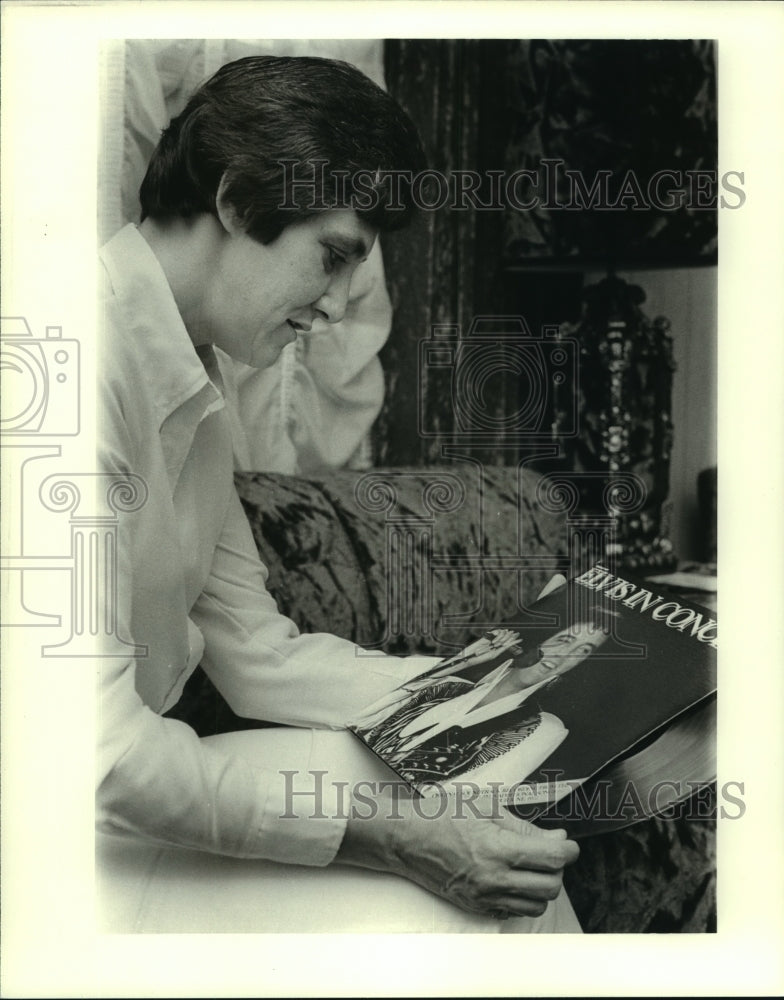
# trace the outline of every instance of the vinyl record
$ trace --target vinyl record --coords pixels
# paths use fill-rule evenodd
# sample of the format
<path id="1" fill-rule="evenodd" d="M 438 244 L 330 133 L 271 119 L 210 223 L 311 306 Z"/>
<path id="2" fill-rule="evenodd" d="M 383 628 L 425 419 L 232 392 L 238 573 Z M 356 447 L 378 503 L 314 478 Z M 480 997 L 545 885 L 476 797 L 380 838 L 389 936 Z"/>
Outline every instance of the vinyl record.
<path id="1" fill-rule="evenodd" d="M 566 799 L 561 801 L 540 820 L 541 825 L 564 827 L 575 837 L 611 832 L 661 813 L 716 779 L 716 701 L 715 697 L 679 717 L 648 744 L 615 761 Z"/>

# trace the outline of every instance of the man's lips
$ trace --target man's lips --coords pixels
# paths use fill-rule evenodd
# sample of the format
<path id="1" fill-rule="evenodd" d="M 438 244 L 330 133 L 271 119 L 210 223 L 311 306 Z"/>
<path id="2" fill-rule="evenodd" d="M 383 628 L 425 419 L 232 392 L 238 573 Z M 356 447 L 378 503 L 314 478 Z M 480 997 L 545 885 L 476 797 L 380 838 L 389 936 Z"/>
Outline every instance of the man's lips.
<path id="1" fill-rule="evenodd" d="M 304 333 L 309 333 L 312 327 L 312 324 L 306 324 L 293 321 L 289 319 L 287 322 L 290 327 L 294 330 L 295 334 Z"/>

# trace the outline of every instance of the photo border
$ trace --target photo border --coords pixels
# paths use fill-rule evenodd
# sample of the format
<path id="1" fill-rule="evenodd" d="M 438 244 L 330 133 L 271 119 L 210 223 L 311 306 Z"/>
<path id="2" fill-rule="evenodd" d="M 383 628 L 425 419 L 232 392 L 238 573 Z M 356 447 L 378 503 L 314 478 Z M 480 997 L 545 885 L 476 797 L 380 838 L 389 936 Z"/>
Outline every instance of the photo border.
<path id="1" fill-rule="evenodd" d="M 719 55 L 720 170 L 744 170 L 747 200 L 741 211 L 720 213 L 719 326 L 721 621 L 719 724 L 719 776 L 744 781 L 748 810 L 741 821 L 719 823 L 718 932 L 711 935 L 612 935 L 541 939 L 529 949 L 517 936 L 461 940 L 431 935 L 112 936 L 95 934 L 92 903 L 93 863 L 94 666 L 41 660 L 29 635 L 3 629 L 3 994 L 17 996 L 337 995 L 757 995 L 784 989 L 778 948 L 783 935 L 782 794 L 782 566 L 772 565 L 781 545 L 782 478 L 780 437 L 784 331 L 781 183 L 784 7 L 766 3 L 482 3 L 258 3 L 175 3 L 5 4 L 2 13 L 3 313 L 24 316 L 37 337 L 53 324 L 80 341 L 84 398 L 80 446 L 90 450 L 94 357 L 84 346 L 95 332 L 95 286 L 98 41 L 115 37 L 716 37 Z M 15 511 L 4 505 L 3 544 L 7 544 Z"/>

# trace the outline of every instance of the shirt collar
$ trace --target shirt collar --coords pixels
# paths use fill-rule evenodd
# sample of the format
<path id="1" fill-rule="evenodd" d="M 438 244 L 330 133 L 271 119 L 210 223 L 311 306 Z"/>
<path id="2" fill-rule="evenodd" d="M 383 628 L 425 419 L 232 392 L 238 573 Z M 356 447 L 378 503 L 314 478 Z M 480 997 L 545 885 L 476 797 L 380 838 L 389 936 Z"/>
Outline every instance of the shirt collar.
<path id="1" fill-rule="evenodd" d="M 206 345 L 196 350 L 185 327 L 164 272 L 151 248 L 135 226 L 127 225 L 105 245 L 100 253 L 112 291 L 115 304 L 122 314 L 122 330 L 133 339 L 133 348 L 142 357 L 146 391 L 156 410 L 162 450 L 171 489 L 175 488 L 198 427 L 204 418 L 224 407 L 220 375 L 212 346 Z"/>
<path id="2" fill-rule="evenodd" d="M 222 395 L 207 373 L 217 371 L 211 346 L 201 349 L 201 358 L 195 349 L 181 317 L 163 269 L 148 243 L 132 223 L 122 229 L 102 248 L 100 255 L 117 304 L 123 311 L 124 327 L 133 337 L 146 362 L 145 367 L 150 389 L 159 411 L 159 427 L 179 407 L 200 393 L 204 395 L 206 409 L 212 411 L 222 404 Z"/>

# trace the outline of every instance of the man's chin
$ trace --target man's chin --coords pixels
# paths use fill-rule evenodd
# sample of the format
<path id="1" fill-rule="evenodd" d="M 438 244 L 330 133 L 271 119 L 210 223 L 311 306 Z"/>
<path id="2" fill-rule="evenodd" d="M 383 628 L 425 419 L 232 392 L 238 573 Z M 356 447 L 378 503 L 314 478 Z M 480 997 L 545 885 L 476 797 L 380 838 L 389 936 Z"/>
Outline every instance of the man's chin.
<path id="1" fill-rule="evenodd" d="M 275 331 L 273 336 L 276 343 L 281 342 L 282 340 L 283 345 L 294 342 L 297 338 L 297 331 L 290 323 L 286 322 Z"/>
<path id="2" fill-rule="evenodd" d="M 268 348 L 262 353 L 254 356 L 244 363 L 250 367 L 259 370 L 265 370 L 274 366 L 279 359 L 282 353 L 282 349 L 274 350 Z"/>
<path id="3" fill-rule="evenodd" d="M 264 369 L 272 367 L 279 359 L 285 347 L 297 340 L 297 334 L 287 323 L 272 331 L 244 363 L 253 368 Z"/>

